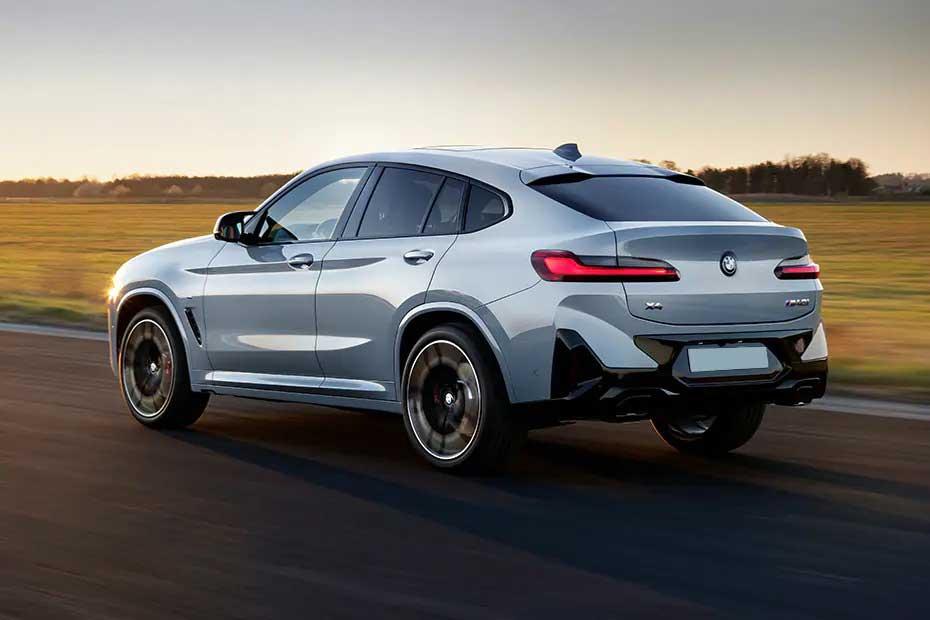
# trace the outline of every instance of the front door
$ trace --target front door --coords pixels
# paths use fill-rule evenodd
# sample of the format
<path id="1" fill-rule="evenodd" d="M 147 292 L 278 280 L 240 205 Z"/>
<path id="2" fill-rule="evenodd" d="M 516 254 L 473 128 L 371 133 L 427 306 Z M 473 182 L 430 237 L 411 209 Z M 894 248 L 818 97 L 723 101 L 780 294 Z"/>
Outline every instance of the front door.
<path id="1" fill-rule="evenodd" d="M 322 383 L 322 372 L 316 353 L 316 318 L 314 297 L 324 256 L 332 249 L 335 235 L 368 170 L 364 167 L 347 167 L 322 172 L 299 183 L 256 215 L 257 221 L 247 225 L 249 243 L 228 243 L 208 267 L 204 296 L 205 345 L 213 370 L 208 377 L 212 382 L 259 388 L 312 388 Z"/>

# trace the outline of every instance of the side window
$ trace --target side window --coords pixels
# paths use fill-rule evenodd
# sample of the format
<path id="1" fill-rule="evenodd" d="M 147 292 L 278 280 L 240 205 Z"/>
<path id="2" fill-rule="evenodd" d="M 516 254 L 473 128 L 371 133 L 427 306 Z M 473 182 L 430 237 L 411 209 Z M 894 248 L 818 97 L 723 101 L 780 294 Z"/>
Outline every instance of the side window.
<path id="1" fill-rule="evenodd" d="M 325 240 L 332 238 L 336 226 L 352 195 L 366 171 L 365 167 L 337 169 L 319 174 L 296 186 L 274 203 L 266 212 L 258 231 L 259 243 L 276 243 L 302 241 Z"/>
<path id="2" fill-rule="evenodd" d="M 456 234 L 459 230 L 461 207 L 466 185 L 463 181 L 447 177 L 438 196 L 430 211 L 422 232 L 423 235 L 437 235 Z"/>
<path id="3" fill-rule="evenodd" d="M 486 227 L 506 217 L 506 208 L 502 199 L 496 194 L 472 184 L 469 194 L 465 223 L 465 232 L 469 232 Z"/>
<path id="4" fill-rule="evenodd" d="M 371 197 L 361 222 L 358 233 L 358 238 L 395 237 L 416 235 L 443 182 L 443 176 L 420 171 L 396 168 L 385 168 Z"/>

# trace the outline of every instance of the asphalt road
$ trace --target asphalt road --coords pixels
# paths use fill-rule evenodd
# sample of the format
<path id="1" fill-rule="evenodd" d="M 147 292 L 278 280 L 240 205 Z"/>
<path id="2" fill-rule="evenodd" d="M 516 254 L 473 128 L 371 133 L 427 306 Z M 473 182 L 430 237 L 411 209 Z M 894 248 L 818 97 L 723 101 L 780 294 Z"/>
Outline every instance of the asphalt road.
<path id="1" fill-rule="evenodd" d="M 398 417 L 218 398 L 192 431 L 159 433 L 142 428 L 124 410 L 100 342 L 0 332 L 0 618 L 428 617 L 432 618 L 559 617 L 927 617 L 930 612 L 930 421 L 772 407 L 756 439 L 722 462 L 682 456 L 663 445 L 647 424 L 616 425 L 582 424 L 536 432 L 508 477 L 464 479 L 428 469 L 411 452 Z"/>

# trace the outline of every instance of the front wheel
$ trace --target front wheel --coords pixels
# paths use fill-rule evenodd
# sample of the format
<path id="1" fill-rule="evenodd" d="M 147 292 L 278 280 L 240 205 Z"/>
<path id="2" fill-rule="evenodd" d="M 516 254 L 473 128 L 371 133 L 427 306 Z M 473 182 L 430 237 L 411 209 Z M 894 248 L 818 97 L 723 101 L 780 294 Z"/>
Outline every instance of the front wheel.
<path id="1" fill-rule="evenodd" d="M 431 329 L 419 339 L 409 353 L 405 366 L 403 391 L 405 427 L 414 449 L 434 466 L 455 471 L 470 472 L 487 472 L 501 468 L 520 444 L 526 432 L 513 418 L 496 363 L 477 333 L 467 327 L 449 324 Z"/>
<path id="2" fill-rule="evenodd" d="M 765 403 L 740 403 L 738 404 L 724 404 L 697 411 L 669 410 L 655 417 L 652 422 L 655 429 L 665 442 L 682 452 L 700 453 L 707 455 L 722 455 L 743 445 L 750 440 L 760 426 L 766 407 Z"/>
<path id="3" fill-rule="evenodd" d="M 120 347 L 118 362 L 120 388 L 125 402 L 136 420 L 146 426 L 156 428 L 182 428 L 193 424 L 202 414 L 209 399 L 209 394 L 192 392 L 183 342 L 174 322 L 165 310 L 158 308 L 145 308 L 135 315 L 126 329 Z"/>

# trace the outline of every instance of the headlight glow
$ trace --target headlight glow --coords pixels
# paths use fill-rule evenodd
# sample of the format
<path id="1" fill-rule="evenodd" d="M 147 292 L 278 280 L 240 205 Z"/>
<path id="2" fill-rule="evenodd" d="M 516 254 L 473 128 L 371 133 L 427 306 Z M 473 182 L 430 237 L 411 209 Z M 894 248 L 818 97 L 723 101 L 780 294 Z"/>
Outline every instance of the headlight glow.
<path id="1" fill-rule="evenodd" d="M 109 303 L 115 302 L 118 296 L 120 290 L 115 281 L 115 275 L 111 280 L 111 284 L 106 291 L 106 297 Z"/>

